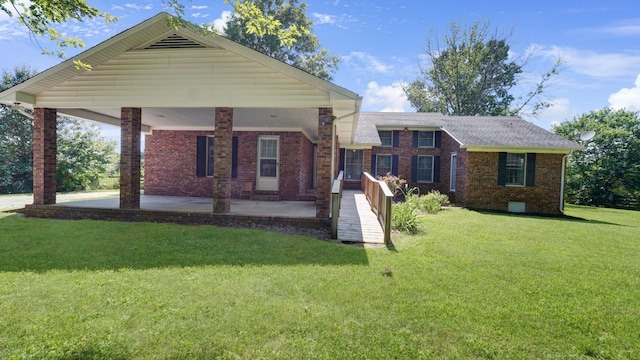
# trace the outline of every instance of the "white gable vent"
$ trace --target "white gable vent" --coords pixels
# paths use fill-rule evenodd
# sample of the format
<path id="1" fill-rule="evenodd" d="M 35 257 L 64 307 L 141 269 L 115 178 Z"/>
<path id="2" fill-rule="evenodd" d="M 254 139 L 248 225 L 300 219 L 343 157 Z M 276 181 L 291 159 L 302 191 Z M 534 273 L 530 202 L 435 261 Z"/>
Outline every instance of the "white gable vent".
<path id="1" fill-rule="evenodd" d="M 204 48 L 206 47 L 196 42 L 178 35 L 174 34 L 163 39 L 146 47 L 145 49 L 173 49 L 196 48 Z"/>

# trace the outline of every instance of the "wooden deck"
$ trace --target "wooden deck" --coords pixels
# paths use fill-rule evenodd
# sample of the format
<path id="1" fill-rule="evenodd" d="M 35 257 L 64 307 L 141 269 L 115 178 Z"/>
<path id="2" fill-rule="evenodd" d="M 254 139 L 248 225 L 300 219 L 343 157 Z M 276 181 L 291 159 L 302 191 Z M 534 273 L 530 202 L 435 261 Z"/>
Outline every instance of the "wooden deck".
<path id="1" fill-rule="evenodd" d="M 355 242 L 373 244 L 384 244 L 384 233 L 382 228 L 375 215 L 371 210 L 370 205 L 362 191 L 356 190 L 343 190 L 338 223 L 338 240 L 344 242 Z"/>

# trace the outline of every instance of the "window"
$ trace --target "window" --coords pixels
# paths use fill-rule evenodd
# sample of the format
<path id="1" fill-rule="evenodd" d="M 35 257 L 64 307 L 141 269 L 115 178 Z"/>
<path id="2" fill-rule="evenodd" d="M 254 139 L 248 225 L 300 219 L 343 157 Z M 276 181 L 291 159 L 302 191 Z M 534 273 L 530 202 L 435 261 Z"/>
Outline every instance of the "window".
<path id="1" fill-rule="evenodd" d="M 392 156 L 390 155 L 377 155 L 376 157 L 375 155 L 376 161 L 376 168 L 375 175 L 378 176 L 384 176 L 388 173 L 392 173 Z"/>
<path id="2" fill-rule="evenodd" d="M 386 147 L 392 147 L 393 145 L 393 131 L 378 131 L 379 136 L 381 141 L 381 146 Z"/>
<path id="3" fill-rule="evenodd" d="M 357 150 L 345 149 L 345 156 L 344 179 L 353 179 L 360 180 L 363 169 L 363 150 Z"/>
<path id="4" fill-rule="evenodd" d="M 206 139 L 207 141 L 206 146 L 207 152 L 206 163 L 206 167 L 207 171 L 206 176 L 210 177 L 213 176 L 214 172 L 214 137 L 207 137 Z"/>
<path id="5" fill-rule="evenodd" d="M 425 182 L 429 183 L 433 182 L 433 156 L 417 156 L 417 174 L 416 176 L 417 182 Z"/>
<path id="6" fill-rule="evenodd" d="M 451 155 L 451 159 L 450 180 L 450 190 L 451 192 L 455 192 L 456 188 L 457 174 L 457 155 L 458 154 L 454 153 Z"/>
<path id="7" fill-rule="evenodd" d="M 506 185 L 517 186 L 525 186 L 525 154 L 507 153 L 506 156 Z"/>
<path id="8" fill-rule="evenodd" d="M 434 132 L 432 131 L 418 131 L 418 147 L 434 147 L 435 144 L 434 139 Z"/>

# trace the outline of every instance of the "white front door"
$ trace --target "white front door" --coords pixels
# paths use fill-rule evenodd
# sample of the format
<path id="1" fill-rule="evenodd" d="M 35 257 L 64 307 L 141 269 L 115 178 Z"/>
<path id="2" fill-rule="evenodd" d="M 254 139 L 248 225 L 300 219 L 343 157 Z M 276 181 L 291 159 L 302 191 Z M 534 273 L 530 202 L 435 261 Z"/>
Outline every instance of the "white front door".
<path id="1" fill-rule="evenodd" d="M 258 138 L 258 148 L 256 190 L 269 191 L 279 191 L 279 137 L 275 136 L 262 136 Z"/>

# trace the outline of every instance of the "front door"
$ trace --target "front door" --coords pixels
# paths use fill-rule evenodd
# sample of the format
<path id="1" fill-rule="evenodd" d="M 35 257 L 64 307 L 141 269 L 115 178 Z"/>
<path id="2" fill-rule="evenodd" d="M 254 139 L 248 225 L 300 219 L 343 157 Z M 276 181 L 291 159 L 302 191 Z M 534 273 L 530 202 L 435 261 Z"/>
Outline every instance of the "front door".
<path id="1" fill-rule="evenodd" d="M 279 191 L 279 137 L 275 136 L 262 136 L 258 138 L 258 149 L 256 190 L 267 191 Z"/>

